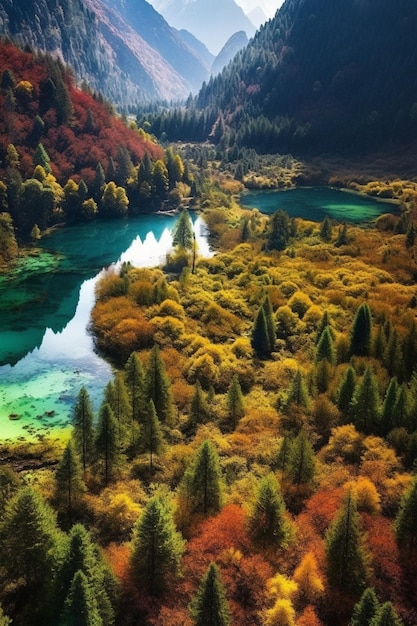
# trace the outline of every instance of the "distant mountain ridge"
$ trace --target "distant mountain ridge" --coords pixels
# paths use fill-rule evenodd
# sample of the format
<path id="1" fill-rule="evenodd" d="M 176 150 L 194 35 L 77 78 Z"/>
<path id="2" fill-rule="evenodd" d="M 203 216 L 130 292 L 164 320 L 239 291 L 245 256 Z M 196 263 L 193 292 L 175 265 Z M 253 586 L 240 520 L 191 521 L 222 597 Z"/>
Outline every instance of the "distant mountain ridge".
<path id="1" fill-rule="evenodd" d="M 130 106 L 157 99 L 181 99 L 197 89 L 209 74 L 207 66 L 174 29 L 144 0 L 127 1 L 113 0 L 36 0 L 21 5 L 12 0 L 2 0 L 0 8 L 0 34 L 10 37 L 22 45 L 51 52 L 72 66 L 78 79 L 87 82 L 93 90 L 98 90 L 116 105 Z"/>
<path id="2" fill-rule="evenodd" d="M 213 75 L 218 73 L 231 61 L 238 51 L 245 47 L 248 43 L 248 37 L 244 31 L 240 31 L 231 36 L 213 62 L 211 70 Z"/>

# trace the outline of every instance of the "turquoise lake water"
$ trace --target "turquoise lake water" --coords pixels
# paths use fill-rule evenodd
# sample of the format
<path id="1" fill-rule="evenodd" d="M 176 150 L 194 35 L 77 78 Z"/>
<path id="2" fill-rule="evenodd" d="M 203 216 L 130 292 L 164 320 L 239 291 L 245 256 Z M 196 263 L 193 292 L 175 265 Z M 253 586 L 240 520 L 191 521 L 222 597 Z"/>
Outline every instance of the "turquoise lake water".
<path id="1" fill-rule="evenodd" d="M 368 222 L 373 220 L 383 213 L 396 211 L 396 205 L 390 202 L 382 201 L 342 190 L 331 188 L 317 187 L 319 188 L 298 188 L 281 191 L 253 191 L 243 194 L 241 198 L 241 205 L 248 208 L 257 208 L 263 213 L 271 214 L 280 209 L 284 210 L 292 217 L 298 217 L 308 220 L 320 222 L 327 216 L 339 222 L 350 222 L 355 223 Z"/>
<path id="2" fill-rule="evenodd" d="M 128 260 L 137 266 L 153 266 L 163 262 L 166 254 L 172 247 L 172 229 L 177 218 L 172 216 L 142 216 L 126 221 L 100 222 L 59 230 L 41 240 L 42 254 L 30 259 L 22 259 L 9 275 L 0 277 L 0 441 L 31 438 L 38 439 L 58 429 L 65 429 L 70 423 L 74 401 L 82 385 L 86 387 L 97 411 L 102 396 L 103 389 L 112 376 L 111 366 L 95 353 L 93 339 L 87 330 L 94 301 L 94 289 L 102 268 Z M 209 254 L 203 221 L 197 219 L 194 225 L 200 255 Z"/>

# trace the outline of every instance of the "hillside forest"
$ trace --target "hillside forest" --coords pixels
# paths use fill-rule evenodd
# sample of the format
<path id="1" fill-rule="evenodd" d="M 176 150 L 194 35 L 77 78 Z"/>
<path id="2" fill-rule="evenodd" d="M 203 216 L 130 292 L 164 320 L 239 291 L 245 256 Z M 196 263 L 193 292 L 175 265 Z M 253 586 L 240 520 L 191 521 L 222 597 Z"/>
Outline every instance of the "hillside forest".
<path id="1" fill-rule="evenodd" d="M 51 225 L 164 207 L 179 207 L 171 252 L 161 268 L 110 267 L 97 285 L 91 323 L 97 350 L 114 365 L 114 378 L 105 389 L 99 410 L 94 413 L 87 388 L 82 387 L 73 403 L 73 429 L 58 440 L 22 441 L 0 446 L 0 626 L 101 626 L 414 626 L 417 622 L 416 562 L 417 538 L 417 376 L 415 182 L 391 178 L 350 183 L 358 191 L 397 198 L 397 212 L 388 212 L 366 226 L 300 220 L 279 209 L 271 216 L 241 209 L 239 200 L 245 178 L 223 168 L 215 148 L 159 146 L 145 127 L 117 118 L 97 95 L 76 89 L 66 67 L 7 44 L 0 47 L 2 63 L 1 226 L 3 259 L 9 263 L 19 246 L 35 240 Z M 192 234 L 189 211 L 182 205 L 191 195 L 209 230 L 214 256 L 201 257 Z M 291 157 L 277 157 L 286 176 L 298 176 L 298 162 Z M 265 184 L 272 169 L 261 172 Z"/>

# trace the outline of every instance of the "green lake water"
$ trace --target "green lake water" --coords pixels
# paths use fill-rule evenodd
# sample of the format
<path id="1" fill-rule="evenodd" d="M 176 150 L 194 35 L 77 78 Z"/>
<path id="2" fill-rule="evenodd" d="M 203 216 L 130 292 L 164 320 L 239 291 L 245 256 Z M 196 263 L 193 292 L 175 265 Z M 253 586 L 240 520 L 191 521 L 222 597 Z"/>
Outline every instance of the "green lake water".
<path id="1" fill-rule="evenodd" d="M 103 268 L 128 260 L 137 266 L 152 266 L 161 263 L 172 246 L 172 229 L 177 217 L 165 216 L 142 216 L 125 221 L 98 221 L 91 224 L 57 230 L 40 241 L 41 253 L 33 257 L 19 260 L 11 272 L 0 277 L 0 441 L 40 438 L 65 429 L 70 425 L 74 402 L 81 386 L 85 385 L 97 411 L 103 390 L 113 374 L 110 365 L 95 353 L 93 339 L 88 330 L 91 309 L 93 305 L 95 284 Z M 209 254 L 205 230 L 201 219 L 197 219 L 194 225 L 200 255 Z"/>
<path id="2" fill-rule="evenodd" d="M 396 212 L 397 208 L 393 202 L 381 201 L 354 193 L 333 188 L 318 187 L 316 188 L 297 188 L 280 191 L 251 191 L 242 195 L 240 201 L 241 205 L 247 208 L 258 208 L 262 213 L 271 214 L 281 209 L 285 210 L 291 217 L 297 217 L 316 222 L 321 222 L 326 216 L 339 222 L 347 222 L 356 223 L 369 222 L 375 219 L 380 215 L 387 212 Z"/>

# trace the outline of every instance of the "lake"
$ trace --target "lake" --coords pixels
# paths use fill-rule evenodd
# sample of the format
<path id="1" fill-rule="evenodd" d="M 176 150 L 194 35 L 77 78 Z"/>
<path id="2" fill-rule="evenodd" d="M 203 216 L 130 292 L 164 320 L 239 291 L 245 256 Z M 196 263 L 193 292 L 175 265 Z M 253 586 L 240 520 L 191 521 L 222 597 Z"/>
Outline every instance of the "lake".
<path id="1" fill-rule="evenodd" d="M 60 229 L 40 241 L 42 251 L 35 256 L 19 260 L 13 270 L 0 278 L 0 440 L 39 439 L 53 432 L 61 432 L 69 427 L 75 399 L 82 385 L 86 387 L 97 411 L 101 401 L 103 389 L 112 376 L 111 366 L 95 353 L 93 339 L 88 330 L 91 309 L 94 303 L 95 286 L 103 267 L 128 261 L 137 266 L 153 266 L 161 263 L 172 246 L 171 232 L 177 217 L 165 215 L 137 216 L 128 220 L 97 221 L 93 223 Z M 204 224 L 200 218 L 196 218 L 194 226 L 199 253 L 204 256 L 210 255 Z"/>
<path id="2" fill-rule="evenodd" d="M 339 222 L 363 223 L 372 221 L 382 214 L 388 212 L 398 212 L 396 203 L 379 200 L 348 191 L 331 188 L 320 187 L 314 188 L 305 188 L 301 187 L 282 191 L 252 191 L 244 193 L 241 197 L 240 204 L 246 208 L 258 208 L 261 213 L 271 214 L 280 209 L 284 210 L 292 217 L 297 217 L 312 221 L 319 222 L 323 221 L 326 216 Z"/>

